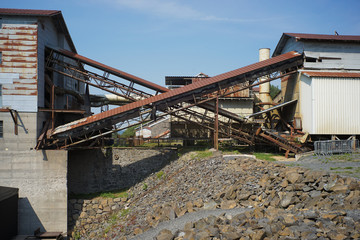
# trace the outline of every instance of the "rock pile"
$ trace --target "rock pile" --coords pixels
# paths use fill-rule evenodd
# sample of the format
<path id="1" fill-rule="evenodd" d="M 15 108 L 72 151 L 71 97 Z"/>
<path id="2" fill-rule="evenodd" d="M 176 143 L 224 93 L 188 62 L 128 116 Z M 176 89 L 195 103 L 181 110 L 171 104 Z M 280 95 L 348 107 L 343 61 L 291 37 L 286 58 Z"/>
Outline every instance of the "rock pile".
<path id="1" fill-rule="evenodd" d="M 68 222 L 69 226 L 77 226 L 77 228 L 82 228 L 84 233 L 92 226 L 95 219 L 101 218 L 106 216 L 120 209 L 123 209 L 128 199 L 127 197 L 122 198 L 109 198 L 105 199 L 101 198 L 90 199 L 70 199 L 68 207 L 69 212 L 68 217 Z"/>
<path id="2" fill-rule="evenodd" d="M 289 211 L 280 208 L 270 207 L 266 208 L 262 207 L 258 207 L 253 210 L 234 216 L 224 214 L 221 216 L 210 216 L 193 223 L 192 222 L 186 223 L 185 228 L 173 234 L 170 230 L 163 230 L 157 235 L 157 240 L 164 240 L 173 239 L 177 240 L 190 239 L 253 239 L 257 240 L 268 239 L 360 239 L 360 232 L 359 234 L 360 225 L 359 218 L 353 216 L 345 211 L 334 211 L 326 212 L 314 210 L 304 210 L 296 211 L 293 209 Z"/>
<path id="3" fill-rule="evenodd" d="M 331 175 L 327 172 L 288 167 L 284 165 L 242 157 L 232 160 L 224 159 L 220 156 L 211 158 L 199 160 L 178 160 L 163 168 L 166 176 L 159 186 L 155 175 L 145 179 L 152 191 L 144 191 L 141 183 L 131 189 L 134 194 L 134 198 L 128 201 L 132 202 L 129 214 L 111 221 L 108 217 L 92 219 L 87 229 L 85 229 L 86 224 L 78 228 L 83 239 L 103 238 L 105 236 L 110 239 L 125 239 L 142 233 L 164 221 L 171 220 L 192 212 L 219 208 L 223 209 L 246 208 L 252 210 L 233 217 L 228 215 L 217 217 L 209 217 L 194 223 L 188 223 L 186 227 L 177 232 L 163 231 L 158 235 L 157 239 L 242 239 L 278 239 L 300 239 L 325 238 L 336 239 L 355 238 L 359 235 L 360 183 L 353 178 Z"/>

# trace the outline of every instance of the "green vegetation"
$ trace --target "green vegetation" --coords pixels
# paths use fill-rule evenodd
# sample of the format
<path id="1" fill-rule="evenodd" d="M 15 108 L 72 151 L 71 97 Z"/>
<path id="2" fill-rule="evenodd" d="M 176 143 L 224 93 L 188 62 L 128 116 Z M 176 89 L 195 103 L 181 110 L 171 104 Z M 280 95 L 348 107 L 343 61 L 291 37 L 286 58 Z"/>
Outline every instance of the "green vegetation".
<path id="1" fill-rule="evenodd" d="M 329 163 L 330 161 L 347 162 L 359 162 L 360 160 L 360 156 L 359 154 L 355 154 L 348 153 L 344 154 L 339 154 L 327 156 L 319 156 L 318 159 L 324 163 Z"/>
<path id="2" fill-rule="evenodd" d="M 76 231 L 75 233 L 74 231 L 74 236 L 73 236 L 75 240 L 76 240 L 80 239 L 81 235 L 80 237 L 80 232 Z"/>
<path id="3" fill-rule="evenodd" d="M 161 179 L 165 177 L 165 174 L 163 170 L 162 170 L 157 173 L 156 174 L 157 179 Z"/>
<path id="4" fill-rule="evenodd" d="M 280 94 L 281 89 L 277 86 L 271 84 L 270 87 L 270 95 L 273 100 L 277 95 L 279 92 Z"/>
<path id="5" fill-rule="evenodd" d="M 138 126 L 139 125 L 134 125 L 136 126 L 133 126 L 129 128 L 126 129 L 121 135 L 122 138 L 126 138 L 133 137 L 135 136 L 136 130 L 135 130 Z"/>
<path id="6" fill-rule="evenodd" d="M 70 194 L 69 198 L 72 199 L 92 199 L 97 197 L 108 198 L 128 198 L 129 196 L 128 189 L 121 189 L 123 190 L 118 190 L 106 192 L 102 192 L 86 194 Z"/>
<path id="7" fill-rule="evenodd" d="M 210 157 L 213 155 L 213 152 L 209 151 L 210 150 L 207 150 L 203 151 L 196 151 L 194 156 L 193 154 L 193 159 L 198 158 L 198 159 L 202 159 Z"/>
<path id="8" fill-rule="evenodd" d="M 145 192 L 148 188 L 147 182 L 146 184 L 144 181 L 143 185 L 143 189 Z"/>
<path id="9" fill-rule="evenodd" d="M 269 161 L 275 161 L 277 160 L 273 157 L 276 156 L 280 156 L 282 155 L 267 153 L 253 153 L 257 159 Z"/>
<path id="10" fill-rule="evenodd" d="M 120 216 L 122 217 L 126 217 L 130 212 L 130 208 L 126 209 L 122 209 L 120 212 Z"/>

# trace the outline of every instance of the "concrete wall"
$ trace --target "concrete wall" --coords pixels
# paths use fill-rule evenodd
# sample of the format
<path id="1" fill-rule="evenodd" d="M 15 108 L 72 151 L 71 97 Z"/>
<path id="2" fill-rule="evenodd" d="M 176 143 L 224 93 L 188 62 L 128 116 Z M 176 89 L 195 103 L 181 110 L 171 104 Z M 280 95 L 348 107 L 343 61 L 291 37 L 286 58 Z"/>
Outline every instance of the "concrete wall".
<path id="1" fill-rule="evenodd" d="M 59 150 L 55 151 L 32 151 L 28 150 L 20 151 L 9 151 L 0 150 L 0 182 L 2 186 L 19 188 L 19 221 L 18 230 L 19 234 L 26 235 L 32 234 L 35 229 L 39 227 L 44 231 L 56 231 L 67 232 L 67 151 Z"/>
<path id="2" fill-rule="evenodd" d="M 139 149 L 133 148 L 129 149 L 125 149 L 107 148 L 109 149 L 79 150 L 74 150 L 69 152 L 68 183 L 69 193 L 73 193 L 77 194 L 84 193 L 89 193 L 128 188 L 145 178 L 150 174 L 158 171 L 170 161 L 175 153 L 173 150 L 159 149 Z"/>
<path id="3" fill-rule="evenodd" d="M 10 151 L 25 150 L 29 150 L 36 146 L 37 134 L 37 113 L 18 112 L 18 135 L 15 135 L 14 128 L 14 122 L 9 112 L 0 112 L 0 121 L 3 121 L 3 138 L 0 138 L 0 151 L 8 150 Z M 1 161 L 1 154 L 0 159 Z"/>

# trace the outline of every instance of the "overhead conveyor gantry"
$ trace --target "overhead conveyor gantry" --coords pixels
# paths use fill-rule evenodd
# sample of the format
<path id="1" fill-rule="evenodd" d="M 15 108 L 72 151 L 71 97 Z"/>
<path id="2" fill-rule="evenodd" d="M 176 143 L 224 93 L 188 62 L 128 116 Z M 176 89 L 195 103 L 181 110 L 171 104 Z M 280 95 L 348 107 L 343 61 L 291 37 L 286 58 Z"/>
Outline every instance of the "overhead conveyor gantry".
<path id="1" fill-rule="evenodd" d="M 186 112 L 189 118 L 197 115 L 188 108 L 197 105 L 203 105 L 207 102 L 243 89 L 234 90 L 233 86 L 241 83 L 245 84 L 243 88 L 250 87 L 260 77 L 266 75 L 271 75 L 275 73 L 280 73 L 276 78 L 286 75 L 293 70 L 295 70 L 302 65 L 302 55 L 295 52 L 290 52 L 274 58 L 260 62 L 241 68 L 176 89 L 167 92 L 141 100 L 98 114 L 72 122 L 56 128 L 47 141 L 47 145 L 66 146 L 70 146 L 90 140 L 120 129 L 116 124 L 135 119 L 141 122 L 147 121 L 159 114 L 171 114 L 183 117 Z M 240 139 L 249 134 L 249 138 L 242 139 L 252 142 L 254 137 L 252 133 L 243 132 L 239 135 Z M 207 107 L 214 112 L 214 107 L 208 104 Z M 206 119 L 204 116 L 198 117 L 203 121 Z M 236 131 L 230 133 L 228 128 L 226 131 L 230 134 L 234 134 Z M 79 61 L 79 57 L 72 56 Z M 150 85 L 154 88 L 154 83 Z M 226 115 L 226 111 L 222 112 Z M 81 61 L 85 60 L 82 57 Z M 95 65 L 88 61 L 86 62 Z M 192 121 L 191 119 L 186 120 Z"/>

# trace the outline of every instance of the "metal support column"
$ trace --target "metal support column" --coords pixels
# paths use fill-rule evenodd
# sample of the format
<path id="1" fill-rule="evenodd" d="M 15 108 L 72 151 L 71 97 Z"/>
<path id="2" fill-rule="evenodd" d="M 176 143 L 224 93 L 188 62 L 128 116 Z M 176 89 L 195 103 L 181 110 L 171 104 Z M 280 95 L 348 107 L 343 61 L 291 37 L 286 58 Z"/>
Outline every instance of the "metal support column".
<path id="1" fill-rule="evenodd" d="M 214 131 L 214 147 L 217 151 L 219 149 L 218 142 L 218 138 L 219 128 L 218 128 L 219 126 L 218 121 L 219 105 L 219 97 L 216 97 L 215 108 L 215 114 Z"/>
<path id="2" fill-rule="evenodd" d="M 51 115 L 52 129 L 56 128 L 55 127 L 55 110 L 54 112 L 55 108 L 55 87 L 54 83 L 51 87 Z"/>

